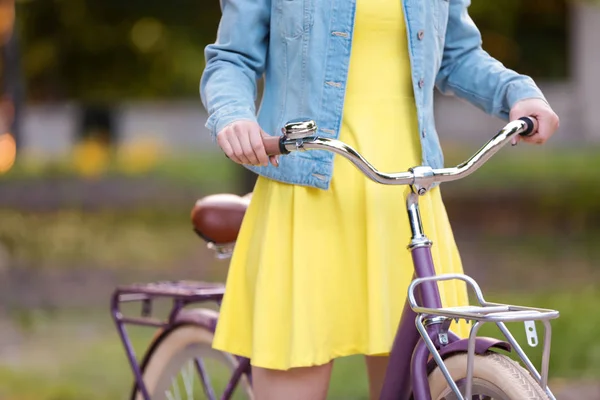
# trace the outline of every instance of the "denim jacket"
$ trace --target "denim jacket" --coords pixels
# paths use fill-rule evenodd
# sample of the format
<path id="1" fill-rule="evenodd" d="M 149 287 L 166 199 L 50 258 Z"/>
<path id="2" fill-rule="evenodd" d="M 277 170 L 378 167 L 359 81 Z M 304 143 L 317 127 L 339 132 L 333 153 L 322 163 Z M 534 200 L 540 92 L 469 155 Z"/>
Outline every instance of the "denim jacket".
<path id="1" fill-rule="evenodd" d="M 200 84 L 201 97 L 209 116 L 206 125 L 213 137 L 228 124 L 240 120 L 257 121 L 266 133 L 278 136 L 286 121 L 300 117 L 309 117 L 317 122 L 319 136 L 337 139 L 340 131 L 352 40 L 356 0 L 221 0 L 222 15 L 216 41 L 205 48 L 206 64 Z M 506 68 L 483 50 L 480 33 L 468 14 L 469 0 L 397 0 L 403 2 L 422 154 L 422 163 L 434 168 L 443 167 L 443 157 L 434 122 L 434 88 L 464 99 L 490 114 L 506 120 L 515 102 L 527 98 L 545 98 L 531 79 Z M 278 181 L 327 189 L 331 180 L 334 154 L 321 149 L 302 152 L 294 152 L 280 158 L 280 167 L 247 167 L 256 173 Z M 265 82 L 260 109 L 256 113 L 257 82 L 264 74 Z"/>

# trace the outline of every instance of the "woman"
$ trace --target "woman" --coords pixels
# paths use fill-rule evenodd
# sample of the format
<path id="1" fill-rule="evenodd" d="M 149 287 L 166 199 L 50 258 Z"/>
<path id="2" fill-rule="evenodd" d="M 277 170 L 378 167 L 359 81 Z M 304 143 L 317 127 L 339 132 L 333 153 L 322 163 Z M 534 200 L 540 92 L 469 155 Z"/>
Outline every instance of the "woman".
<path id="1" fill-rule="evenodd" d="M 210 116 L 206 124 L 227 156 L 259 174 L 252 201 L 243 224 L 231 265 L 221 315 L 214 342 L 215 348 L 251 358 L 256 399 L 325 399 L 333 360 L 351 354 L 365 354 L 372 398 L 377 398 L 390 349 L 412 273 L 410 255 L 405 248 L 410 236 L 404 204 L 407 188 L 380 186 L 368 181 L 345 160 L 323 151 L 297 152 L 269 161 L 260 137 L 278 134 L 286 120 L 307 116 L 317 121 L 320 136 L 337 138 L 353 146 L 382 171 L 398 172 L 419 164 L 442 167 L 443 160 L 433 117 L 433 87 L 462 98 L 491 114 L 508 120 L 531 115 L 539 120 L 539 130 L 527 142 L 544 143 L 558 127 L 558 119 L 532 80 L 505 68 L 481 49 L 481 36 L 467 13 L 468 0 L 222 0 L 222 16 L 216 42 L 206 48 L 207 64 L 201 82 L 201 96 Z M 462 272 L 462 267 L 438 187 L 420 199 L 426 233 L 432 238 L 434 259 L 438 273 Z M 453 282 L 440 287 L 445 305 L 465 304 L 466 288 Z M 255 115 L 256 81 L 264 74 L 265 84 L 260 111 Z M 458 333 L 465 335 L 465 327 L 457 326 Z"/>

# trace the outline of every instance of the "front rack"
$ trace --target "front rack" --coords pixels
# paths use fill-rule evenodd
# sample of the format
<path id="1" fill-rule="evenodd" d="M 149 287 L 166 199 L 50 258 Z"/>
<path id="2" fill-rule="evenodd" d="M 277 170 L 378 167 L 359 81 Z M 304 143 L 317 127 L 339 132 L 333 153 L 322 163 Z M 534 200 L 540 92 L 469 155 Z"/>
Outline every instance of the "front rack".
<path id="1" fill-rule="evenodd" d="M 462 400 L 471 398 L 475 348 L 477 333 L 484 323 L 492 322 L 496 324 L 504 336 L 515 350 L 522 362 L 551 399 L 556 400 L 547 385 L 548 377 L 551 335 L 550 319 L 558 318 L 559 312 L 554 310 L 496 303 L 486 301 L 479 286 L 473 278 L 462 274 L 445 274 L 432 277 L 418 278 L 411 283 L 408 290 L 408 299 L 410 307 L 417 314 L 416 323 L 417 328 L 433 357 L 458 399 Z M 467 372 L 465 393 L 464 397 L 453 380 L 425 326 L 427 321 L 433 317 L 447 321 L 443 326 L 449 326 L 449 321 L 462 319 L 473 323 L 468 340 Z M 470 306 L 429 308 L 418 305 L 415 296 L 415 289 L 423 283 L 444 281 L 448 280 L 461 280 L 467 283 L 475 294 L 480 306 Z M 529 343 L 532 347 L 537 345 L 537 334 L 535 330 L 535 321 L 541 321 L 544 326 L 544 341 L 540 374 L 506 326 L 505 322 L 524 322 Z"/>

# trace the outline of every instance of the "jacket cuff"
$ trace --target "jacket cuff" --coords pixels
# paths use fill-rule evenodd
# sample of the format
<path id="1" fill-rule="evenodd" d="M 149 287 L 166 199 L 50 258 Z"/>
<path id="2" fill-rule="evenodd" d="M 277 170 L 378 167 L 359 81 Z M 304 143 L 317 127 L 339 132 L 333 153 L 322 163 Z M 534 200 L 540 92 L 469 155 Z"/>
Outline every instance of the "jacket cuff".
<path id="1" fill-rule="evenodd" d="M 544 95 L 531 78 L 526 78 L 526 81 L 520 81 L 511 83 L 507 92 L 507 100 L 508 112 L 512 109 L 514 105 L 520 101 L 527 99 L 538 99 L 542 100 L 547 103 L 548 102 Z"/>

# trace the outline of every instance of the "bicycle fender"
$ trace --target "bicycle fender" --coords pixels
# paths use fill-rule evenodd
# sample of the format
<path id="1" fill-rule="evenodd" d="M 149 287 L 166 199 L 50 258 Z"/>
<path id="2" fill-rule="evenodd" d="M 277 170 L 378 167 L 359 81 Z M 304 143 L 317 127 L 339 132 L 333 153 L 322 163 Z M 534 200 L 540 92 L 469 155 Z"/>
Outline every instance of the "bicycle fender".
<path id="1" fill-rule="evenodd" d="M 179 312 L 176 316 L 174 321 L 176 325 L 185 324 L 189 324 L 202 326 L 208 329 L 214 333 L 215 331 L 218 318 L 219 314 L 218 312 L 210 309 L 200 308 L 196 308 L 194 309 L 184 309 Z"/>
<path id="2" fill-rule="evenodd" d="M 477 337 L 475 347 L 475 355 L 482 355 L 492 350 L 503 350 L 508 352 L 512 352 L 512 346 L 507 342 L 495 338 L 485 337 Z M 445 359 L 456 354 L 468 352 L 468 339 L 461 339 L 451 343 L 443 347 L 438 350 L 441 357 Z M 431 359 L 428 363 L 428 374 L 437 366 L 435 360 Z"/>

